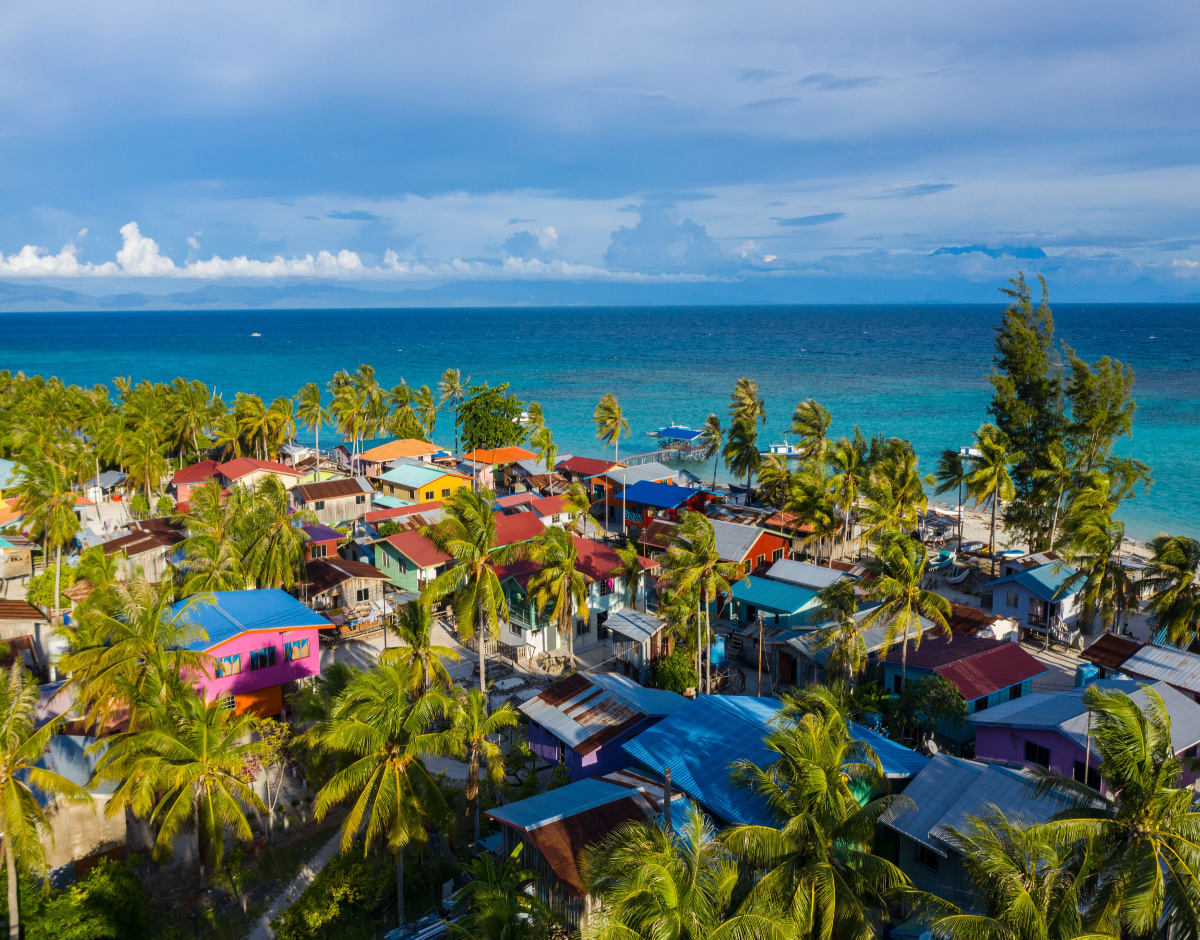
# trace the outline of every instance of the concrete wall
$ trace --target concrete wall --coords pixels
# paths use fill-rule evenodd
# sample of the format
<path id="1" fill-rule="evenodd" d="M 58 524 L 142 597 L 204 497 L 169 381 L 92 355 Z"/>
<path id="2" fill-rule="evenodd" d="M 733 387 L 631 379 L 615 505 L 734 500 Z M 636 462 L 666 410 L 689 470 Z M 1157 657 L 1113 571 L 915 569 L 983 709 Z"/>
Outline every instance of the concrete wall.
<path id="1" fill-rule="evenodd" d="M 111 817 L 106 814 L 109 797 L 96 795 L 94 804 L 74 804 L 60 799 L 45 808 L 52 838 L 43 838 L 48 866 L 53 869 L 98 853 L 125 846 L 127 841 L 126 816 L 124 810 Z"/>

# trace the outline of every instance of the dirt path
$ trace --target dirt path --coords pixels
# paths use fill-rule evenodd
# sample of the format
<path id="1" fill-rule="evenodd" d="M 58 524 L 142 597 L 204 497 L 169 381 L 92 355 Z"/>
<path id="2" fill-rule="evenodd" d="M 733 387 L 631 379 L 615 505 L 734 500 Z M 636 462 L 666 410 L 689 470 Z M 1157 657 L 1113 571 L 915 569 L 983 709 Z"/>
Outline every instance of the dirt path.
<path id="1" fill-rule="evenodd" d="M 278 916 L 299 898 L 304 891 L 338 852 L 341 835 L 340 830 L 309 860 L 289 885 L 273 899 L 268 909 L 259 920 L 258 924 L 249 936 L 249 940 L 273 940 L 274 933 L 270 926 L 271 921 Z"/>

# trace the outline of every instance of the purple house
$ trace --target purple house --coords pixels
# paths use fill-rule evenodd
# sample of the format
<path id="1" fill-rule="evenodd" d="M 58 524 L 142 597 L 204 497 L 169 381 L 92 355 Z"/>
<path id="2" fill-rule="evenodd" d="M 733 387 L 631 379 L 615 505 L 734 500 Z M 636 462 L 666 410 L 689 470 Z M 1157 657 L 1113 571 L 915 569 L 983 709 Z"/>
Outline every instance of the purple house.
<path id="1" fill-rule="evenodd" d="M 968 719 L 976 728 L 975 751 L 976 759 L 1047 768 L 1084 783 L 1085 760 L 1089 767 L 1086 783 L 1098 791 L 1101 786 L 1099 771 L 1100 758 L 1093 741 L 1089 756 L 1087 744 L 1088 714 L 1082 700 L 1084 688 L 1069 691 L 1031 694 L 971 715 Z M 1147 686 L 1160 696 L 1171 721 L 1172 748 L 1179 757 L 1195 757 L 1200 739 L 1200 706 L 1164 681 Z M 1140 706 L 1144 707 L 1148 699 L 1141 683 L 1123 679 L 1095 682 L 1098 687 L 1126 692 Z M 1192 786 L 1200 775 L 1186 769 L 1181 775 L 1179 785 Z"/>
<path id="2" fill-rule="evenodd" d="M 687 704 L 683 696 L 670 691 L 646 689 L 624 676 L 606 673 L 591 674 L 577 673 L 557 683 L 519 707 L 530 718 L 529 745 L 534 754 L 553 764 L 564 762 L 573 781 L 606 774 L 634 763 L 620 745 Z"/>
<path id="3" fill-rule="evenodd" d="M 251 711 L 263 717 L 280 715 L 283 708 L 283 694 L 288 683 L 320 674 L 319 627 L 329 623 L 283 590 L 213 591 L 208 602 L 180 601 L 171 608 L 181 624 L 193 624 L 206 631 L 207 637 L 188 645 L 189 649 L 206 652 L 217 661 L 212 678 L 200 676 L 198 682 L 201 692 L 210 698 L 232 696 L 237 713 Z"/>

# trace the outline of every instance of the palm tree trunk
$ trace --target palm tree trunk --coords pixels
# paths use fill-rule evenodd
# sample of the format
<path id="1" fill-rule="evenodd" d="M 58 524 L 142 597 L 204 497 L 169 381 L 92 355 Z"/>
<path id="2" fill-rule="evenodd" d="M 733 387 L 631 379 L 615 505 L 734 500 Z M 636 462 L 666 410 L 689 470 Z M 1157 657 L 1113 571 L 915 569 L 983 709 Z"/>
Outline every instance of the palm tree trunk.
<path id="1" fill-rule="evenodd" d="M 61 543 L 56 548 L 55 590 L 52 608 L 52 627 L 58 624 L 59 617 L 60 592 L 61 584 Z"/>
<path id="2" fill-rule="evenodd" d="M 194 800 L 194 818 L 196 835 L 197 855 L 199 866 L 199 874 L 202 889 L 207 886 L 206 868 L 204 863 L 203 846 L 200 827 L 200 808 L 198 800 Z"/>
<path id="3" fill-rule="evenodd" d="M 906 619 L 902 647 L 901 672 L 901 694 L 905 688 L 906 678 L 906 661 L 908 637 L 908 622 Z"/>
<path id="4" fill-rule="evenodd" d="M 8 880 L 8 890 L 9 930 L 10 940 L 19 940 L 21 935 L 19 913 L 18 879 L 11 838 L 5 837 L 4 842 L 4 851 L 6 863 Z"/>
<path id="5" fill-rule="evenodd" d="M 397 898 L 399 925 L 403 927 L 406 922 L 405 917 L 404 892 L 404 869 L 403 846 L 397 853 L 396 869 L 397 885 Z"/>
<path id="6" fill-rule="evenodd" d="M 712 694 L 712 664 L 711 660 L 712 652 L 710 614 L 708 598 L 705 598 L 705 607 L 704 611 L 705 619 L 706 661 L 706 690 L 708 694 Z"/>
<path id="7" fill-rule="evenodd" d="M 993 503 L 991 513 L 990 535 L 992 560 L 992 575 L 993 579 L 997 577 L 998 563 L 998 558 L 997 547 L 995 541 L 996 515 L 998 499 L 998 493 L 993 492 L 992 497 Z"/>
<path id="8" fill-rule="evenodd" d="M 963 523 L 964 521 L 962 503 L 962 481 L 960 480 L 958 486 L 958 538 L 957 551 L 961 553 L 963 537 Z"/>
<path id="9" fill-rule="evenodd" d="M 1053 551 L 1055 537 L 1057 520 L 1060 508 L 1064 487 L 1060 486 L 1059 493 L 1056 502 L 1055 511 L 1052 520 L 1052 526 L 1050 536 L 1050 542 L 1048 548 Z"/>
<path id="10" fill-rule="evenodd" d="M 479 610 L 479 623 L 477 631 L 477 635 L 480 681 L 480 690 L 485 700 L 485 712 L 487 707 L 486 694 L 486 660 L 484 646 L 485 638 L 484 633 L 485 629 L 484 614 L 483 610 Z"/>

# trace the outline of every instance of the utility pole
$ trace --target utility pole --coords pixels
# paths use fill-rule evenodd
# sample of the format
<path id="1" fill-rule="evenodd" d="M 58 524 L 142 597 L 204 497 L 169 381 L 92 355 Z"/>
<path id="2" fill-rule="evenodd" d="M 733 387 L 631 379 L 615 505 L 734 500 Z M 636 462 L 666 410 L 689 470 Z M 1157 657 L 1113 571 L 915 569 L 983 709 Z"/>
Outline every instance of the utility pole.
<path id="1" fill-rule="evenodd" d="M 672 795 L 671 774 L 670 767 L 664 769 L 664 806 L 663 811 L 664 815 L 665 829 L 669 835 L 672 831 L 672 824 L 671 811 Z"/>
<path id="2" fill-rule="evenodd" d="M 759 610 L 758 617 L 759 630 L 758 653 L 758 677 L 757 696 L 761 698 L 762 688 L 762 666 L 763 644 L 763 614 Z"/>

